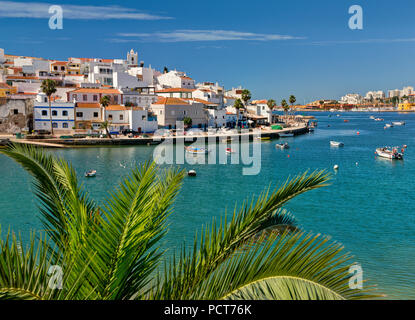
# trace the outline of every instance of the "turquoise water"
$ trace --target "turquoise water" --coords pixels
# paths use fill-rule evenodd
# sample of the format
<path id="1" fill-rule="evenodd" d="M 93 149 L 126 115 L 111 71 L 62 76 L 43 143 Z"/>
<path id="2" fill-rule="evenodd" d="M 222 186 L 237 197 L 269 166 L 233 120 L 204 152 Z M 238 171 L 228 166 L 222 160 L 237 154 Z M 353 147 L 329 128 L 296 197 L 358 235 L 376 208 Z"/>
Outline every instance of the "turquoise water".
<path id="1" fill-rule="evenodd" d="M 365 278 L 373 280 L 390 299 L 415 299 L 415 217 L 414 213 L 415 195 L 415 114 L 399 114 L 395 113 L 373 114 L 388 121 L 405 120 L 406 126 L 383 129 L 383 123 L 370 120 L 368 113 L 341 113 L 339 117 L 332 113 L 314 113 L 320 124 L 315 132 L 300 137 L 280 139 L 291 144 L 290 150 L 279 150 L 275 148 L 276 141 L 262 143 L 261 173 L 254 176 L 242 176 L 242 165 L 184 165 L 197 170 L 197 178 L 186 178 L 181 192 L 175 204 L 174 212 L 169 219 L 170 225 L 169 232 L 164 242 L 165 247 L 173 250 L 186 241 L 191 243 L 195 231 L 223 212 L 225 207 L 232 211 L 236 201 L 240 203 L 246 198 L 258 194 L 267 186 L 309 169 L 326 169 L 333 173 L 332 185 L 303 195 L 290 202 L 287 207 L 305 229 L 327 235 L 344 244 L 347 250 L 353 253 L 363 268 Z M 73 149 L 52 151 L 72 162 L 80 175 L 87 169 L 95 168 L 99 174 L 93 179 L 80 178 L 95 199 L 102 200 L 106 190 L 111 190 L 136 163 L 151 159 L 155 147 L 125 147 Z M 30 177 L 14 162 L 0 155 L 0 222 L 3 232 L 10 228 L 21 231 L 24 237 L 30 229 L 41 229 L 34 198 L 31 192 Z M 407 144 L 408 146 L 404 161 L 393 162 L 374 157 L 375 148 L 384 145 L 392 146 Z M 329 140 L 343 141 L 345 148 L 330 148 Z M 332 168 L 336 163 L 340 168 L 336 174 Z M 345 124 L 344 119 L 351 120 Z"/>

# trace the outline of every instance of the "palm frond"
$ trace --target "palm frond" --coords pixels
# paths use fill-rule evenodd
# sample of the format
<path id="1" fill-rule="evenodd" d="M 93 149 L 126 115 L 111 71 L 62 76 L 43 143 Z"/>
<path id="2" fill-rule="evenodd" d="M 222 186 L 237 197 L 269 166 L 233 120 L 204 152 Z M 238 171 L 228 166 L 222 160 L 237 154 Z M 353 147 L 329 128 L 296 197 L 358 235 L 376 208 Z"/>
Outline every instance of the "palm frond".
<path id="1" fill-rule="evenodd" d="M 77 229 L 78 225 L 88 226 L 87 220 L 92 219 L 96 211 L 94 203 L 88 199 L 87 194 L 79 187 L 75 172 L 66 162 L 44 152 L 42 149 L 31 146 L 23 145 L 11 145 L 9 148 L 0 150 L 0 152 L 8 156 L 17 162 L 35 178 L 34 184 L 36 196 L 40 201 L 41 220 L 45 229 L 52 240 L 56 244 L 63 250 L 71 242 L 70 235 L 78 238 L 82 233 L 79 235 L 73 230 L 82 231 Z M 72 248 L 76 250 L 76 243 L 72 244 Z"/>
<path id="2" fill-rule="evenodd" d="M 239 249 L 257 239 L 258 235 L 270 228 L 276 223 L 285 225 L 284 229 L 294 226 L 294 220 L 284 211 L 279 210 L 281 206 L 294 197 L 307 191 L 325 186 L 329 177 L 323 170 L 309 174 L 305 173 L 285 182 L 282 186 L 278 187 L 270 194 L 269 189 L 263 192 L 256 201 L 252 200 L 249 204 L 245 203 L 239 211 L 235 210 L 229 223 L 226 217 L 220 220 L 219 226 L 214 219 L 210 228 L 203 229 L 199 240 L 196 235 L 192 252 L 183 248 L 178 259 L 178 265 L 170 264 L 165 271 L 164 281 L 158 278 L 159 288 L 151 293 L 151 297 L 167 299 L 183 299 L 193 295 L 192 290 L 208 277 L 216 268 Z"/>
<path id="3" fill-rule="evenodd" d="M 0 239 L 0 300 L 50 300 L 73 299 L 77 297 L 77 293 L 82 289 L 82 283 L 84 280 L 83 274 L 89 263 L 85 260 L 82 270 L 75 270 L 72 262 L 65 261 L 63 257 L 59 256 L 55 256 L 55 251 L 50 245 L 45 236 L 36 237 L 33 232 L 27 246 L 13 234 L 8 233 L 4 241 Z M 76 281 L 70 281 L 71 278 L 76 278 Z M 52 272 L 59 269 L 58 273 Z"/>
<path id="4" fill-rule="evenodd" d="M 92 250 L 97 252 L 97 256 L 93 259 L 91 267 L 94 272 L 93 282 L 102 299 L 128 299 L 137 297 L 141 289 L 149 283 L 149 276 L 158 263 L 161 253 L 156 244 L 163 236 L 165 232 L 165 220 L 170 211 L 170 207 L 180 187 L 183 176 L 183 172 L 168 170 L 161 176 L 156 175 L 157 167 L 153 164 L 147 163 L 133 171 L 133 173 L 122 182 L 117 190 L 113 192 L 102 209 L 102 218 L 100 222 L 100 227 L 92 231 L 91 241 L 87 246 Z"/>
<path id="5" fill-rule="evenodd" d="M 281 300 L 328 299 L 332 300 L 343 299 L 355 299 L 372 298 L 378 296 L 370 286 L 363 289 L 353 289 L 349 287 L 349 280 L 352 275 L 349 271 L 352 257 L 348 253 L 344 253 L 344 249 L 342 245 L 319 235 L 305 234 L 301 232 L 288 233 L 278 236 L 272 236 L 248 250 L 234 255 L 213 272 L 211 276 L 193 293 L 192 299 L 259 299 L 263 300 L 274 299 Z"/>

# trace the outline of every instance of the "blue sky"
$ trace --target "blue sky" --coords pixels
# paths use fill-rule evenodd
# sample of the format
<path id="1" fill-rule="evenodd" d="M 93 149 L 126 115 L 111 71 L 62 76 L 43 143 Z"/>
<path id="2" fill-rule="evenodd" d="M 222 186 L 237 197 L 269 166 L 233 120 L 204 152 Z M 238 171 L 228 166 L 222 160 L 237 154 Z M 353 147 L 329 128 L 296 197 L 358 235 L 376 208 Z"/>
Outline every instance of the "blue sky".
<path id="1" fill-rule="evenodd" d="M 42 1 L 0 1 L 0 47 L 5 49 L 6 53 L 60 59 L 79 57 L 123 58 L 131 48 L 139 51 L 140 59 L 161 70 L 164 66 L 185 71 L 197 81 L 217 81 L 229 88 L 240 85 L 248 87 L 256 98 L 273 98 L 279 101 L 293 93 L 300 102 L 323 98 L 338 98 L 342 95 L 351 92 L 363 93 L 376 89 L 387 90 L 415 84 L 415 2 L 411 0 L 344 0 L 236 1 L 232 0 L 188 1 L 159 0 L 155 1 Z M 47 11 L 48 5 L 62 5 L 64 10 L 63 30 L 50 30 L 48 26 L 49 15 Z M 349 7 L 356 4 L 363 7 L 363 30 L 349 30 Z"/>

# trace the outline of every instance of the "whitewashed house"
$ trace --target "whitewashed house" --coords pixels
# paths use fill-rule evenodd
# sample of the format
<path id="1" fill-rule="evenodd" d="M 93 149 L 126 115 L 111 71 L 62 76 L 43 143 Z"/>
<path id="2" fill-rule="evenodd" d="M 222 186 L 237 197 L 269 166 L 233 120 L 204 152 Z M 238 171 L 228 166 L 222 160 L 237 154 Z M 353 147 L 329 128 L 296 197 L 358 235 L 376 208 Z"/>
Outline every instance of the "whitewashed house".
<path id="1" fill-rule="evenodd" d="M 193 97 L 192 93 L 197 89 L 191 88 L 165 88 L 167 89 L 156 90 L 155 93 L 159 96 L 164 97 L 175 98 L 179 98 L 190 99 Z"/>
<path id="2" fill-rule="evenodd" d="M 182 88 L 195 89 L 195 81 L 191 78 L 187 76 L 184 72 L 182 72 L 174 70 L 160 75 L 157 78 L 157 82 L 159 86 L 159 88 Z"/>
<path id="3" fill-rule="evenodd" d="M 134 105 L 135 106 L 146 108 L 150 107 L 151 104 L 156 102 L 158 99 L 158 97 L 155 92 L 155 88 L 153 87 L 140 87 L 138 88 L 124 88 L 122 89 L 123 99 L 124 104 L 130 103 Z"/>
<path id="4" fill-rule="evenodd" d="M 52 126 L 55 133 L 59 133 L 70 132 L 75 125 L 75 103 L 71 103 L 58 101 L 51 102 L 51 115 L 50 114 L 48 99 L 46 95 L 42 93 L 38 94 L 34 103 L 34 130 L 37 131 L 42 130 L 51 131 L 50 118 L 52 115 Z"/>
<path id="5" fill-rule="evenodd" d="M 218 128 L 222 127 L 226 127 L 227 120 L 226 109 L 222 108 L 224 109 L 207 109 L 207 111 L 209 115 L 208 126 L 211 127 Z"/>

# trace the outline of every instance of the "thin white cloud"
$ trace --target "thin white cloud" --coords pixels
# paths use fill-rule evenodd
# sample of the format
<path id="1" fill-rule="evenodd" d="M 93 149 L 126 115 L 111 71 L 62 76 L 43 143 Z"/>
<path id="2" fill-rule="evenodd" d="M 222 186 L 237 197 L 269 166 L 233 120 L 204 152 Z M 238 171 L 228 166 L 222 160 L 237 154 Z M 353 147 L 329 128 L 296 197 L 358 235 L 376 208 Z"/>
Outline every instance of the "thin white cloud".
<path id="1" fill-rule="evenodd" d="M 66 5 L 64 4 L 60 6 L 63 8 L 63 17 L 66 19 L 89 20 L 129 19 L 132 20 L 152 20 L 173 19 L 170 17 L 160 16 L 141 12 L 135 9 L 118 6 L 98 6 Z M 40 2 L 26 3 L 11 1 L 0 1 L 0 17 L 7 18 L 50 18 L 49 7 L 54 4 Z"/>
<path id="2" fill-rule="evenodd" d="M 121 33 L 117 35 L 122 39 L 110 39 L 110 41 L 117 42 L 122 42 L 142 40 L 148 41 L 167 42 L 184 42 L 207 41 L 272 41 L 283 40 L 306 39 L 302 37 L 296 37 L 288 35 L 270 34 L 257 33 L 233 31 L 221 30 L 175 30 L 175 31 L 147 33 Z"/>
<path id="3" fill-rule="evenodd" d="M 370 39 L 350 40 L 339 40 L 319 41 L 315 41 L 310 44 L 317 45 L 326 45 L 345 44 L 362 44 L 379 43 L 383 44 L 384 43 L 396 43 L 411 42 L 415 42 L 415 38 L 398 38 L 394 39 Z"/>

